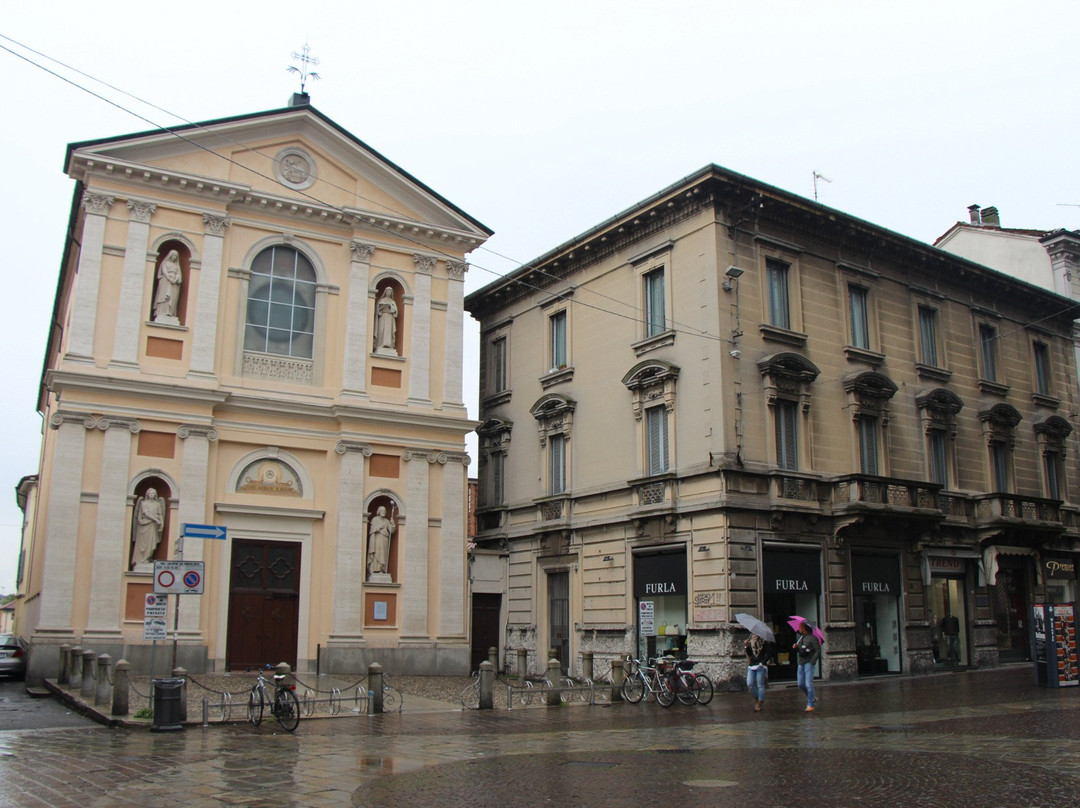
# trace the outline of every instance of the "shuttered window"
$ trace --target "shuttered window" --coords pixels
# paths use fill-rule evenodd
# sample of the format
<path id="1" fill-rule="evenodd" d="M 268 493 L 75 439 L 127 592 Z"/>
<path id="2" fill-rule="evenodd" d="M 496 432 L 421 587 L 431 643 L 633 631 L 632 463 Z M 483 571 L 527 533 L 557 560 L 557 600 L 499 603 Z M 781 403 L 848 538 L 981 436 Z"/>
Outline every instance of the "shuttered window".
<path id="1" fill-rule="evenodd" d="M 651 271 L 643 276 L 644 287 L 643 291 L 645 307 L 645 336 L 650 337 L 663 333 L 666 329 L 664 269 L 662 267 Z"/>
<path id="2" fill-rule="evenodd" d="M 787 264 L 773 260 L 768 260 L 766 264 L 767 286 L 768 286 L 769 324 L 780 328 L 790 329 L 789 281 L 789 268 Z"/>
<path id="3" fill-rule="evenodd" d="M 879 475 L 878 456 L 878 418 L 864 415 L 859 417 L 857 422 L 860 452 L 860 469 L 862 474 Z"/>
<path id="4" fill-rule="evenodd" d="M 865 350 L 869 350 L 868 290 L 862 287 L 853 285 L 849 287 L 849 295 L 851 326 L 851 338 L 853 346 Z"/>
<path id="5" fill-rule="evenodd" d="M 929 307 L 919 306 L 920 363 L 934 367 L 939 367 L 937 344 L 937 311 Z"/>
<path id="6" fill-rule="evenodd" d="M 646 409 L 646 421 L 648 437 L 648 475 L 656 475 L 664 473 L 668 470 L 668 415 L 666 407 L 659 406 Z"/>
<path id="7" fill-rule="evenodd" d="M 551 436 L 549 440 L 550 454 L 550 495 L 563 493 L 565 489 L 565 437 L 560 434 Z"/>
<path id="8" fill-rule="evenodd" d="M 777 463 L 779 468 L 787 470 L 798 470 L 797 431 L 797 403 L 790 401 L 780 400 L 775 403 L 775 420 L 777 452 Z"/>

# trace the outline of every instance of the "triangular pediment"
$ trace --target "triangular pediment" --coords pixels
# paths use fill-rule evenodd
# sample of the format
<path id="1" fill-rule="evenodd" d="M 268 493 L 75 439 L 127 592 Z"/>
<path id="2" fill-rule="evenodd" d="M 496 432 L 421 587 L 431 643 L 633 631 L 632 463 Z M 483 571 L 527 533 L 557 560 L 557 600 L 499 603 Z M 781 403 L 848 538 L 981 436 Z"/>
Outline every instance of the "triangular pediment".
<path id="1" fill-rule="evenodd" d="M 186 126 L 168 131 L 157 131 L 73 144 L 68 149 L 67 172 L 80 181 L 92 173 L 126 183 L 143 183 L 156 192 L 209 193 L 235 204 L 284 209 L 292 208 L 323 219 L 335 216 L 393 230 L 468 242 L 467 250 L 479 245 L 492 233 L 489 229 L 313 108 L 304 106 Z"/>

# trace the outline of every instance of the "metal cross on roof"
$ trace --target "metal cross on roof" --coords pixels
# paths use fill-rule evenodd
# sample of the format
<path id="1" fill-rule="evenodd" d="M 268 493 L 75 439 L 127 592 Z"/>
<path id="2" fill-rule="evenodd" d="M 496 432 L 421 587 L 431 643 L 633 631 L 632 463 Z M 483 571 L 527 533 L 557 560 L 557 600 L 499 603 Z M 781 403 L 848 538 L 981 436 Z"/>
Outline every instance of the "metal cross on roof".
<path id="1" fill-rule="evenodd" d="M 306 42 L 301 51 L 291 53 L 292 58 L 300 62 L 301 66 L 289 66 L 286 71 L 300 75 L 301 85 L 300 92 L 304 93 L 307 80 L 310 79 L 318 80 L 322 77 L 317 73 L 309 69 L 319 64 L 319 59 L 310 55 L 309 45 Z"/>

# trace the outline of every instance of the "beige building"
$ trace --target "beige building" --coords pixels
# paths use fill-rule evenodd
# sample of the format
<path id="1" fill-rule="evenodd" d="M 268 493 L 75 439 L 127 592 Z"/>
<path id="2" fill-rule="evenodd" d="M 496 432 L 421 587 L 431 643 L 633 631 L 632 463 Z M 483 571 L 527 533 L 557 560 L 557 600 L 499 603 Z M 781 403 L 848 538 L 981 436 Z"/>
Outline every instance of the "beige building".
<path id="1" fill-rule="evenodd" d="M 821 674 L 830 679 L 984 665 L 1030 657 L 1029 615 L 1034 601 L 1076 599 L 1075 562 L 1080 551 L 1075 423 L 1079 408 L 1071 336 L 1072 305 L 1060 296 L 717 166 L 708 166 L 467 297 L 466 308 L 482 325 L 478 532 L 473 577 L 498 590 L 503 652 L 508 660 L 524 647 L 534 673 L 552 653 L 574 672 L 583 652 L 592 652 L 598 674 L 616 657 L 671 651 L 704 662 L 720 683 L 736 687 L 745 677 L 739 612 L 765 619 L 779 640 L 769 678 L 793 678 L 791 615 L 821 624 L 826 636 Z"/>
<path id="2" fill-rule="evenodd" d="M 360 671 L 375 660 L 391 671 L 464 672 L 468 666 L 466 582 L 466 434 L 477 425 L 467 418 L 461 387 L 465 254 L 482 244 L 491 231 L 311 107 L 301 93 L 285 109 L 70 145 L 65 166 L 76 185 L 39 399 L 45 425 L 39 487 L 19 494 L 28 507 L 18 624 L 32 644 L 30 681 L 55 674 L 64 642 L 129 660 L 145 672 L 152 653 L 144 625 L 146 597 L 169 581 L 155 575 L 155 561 L 184 561 L 201 580 L 203 594 L 169 595 L 166 624 L 180 664 L 192 671 L 240 669 L 285 661 L 302 671 Z M 225 540 L 195 537 L 199 525 L 225 527 Z M 169 657 L 159 650 L 159 672 Z"/>

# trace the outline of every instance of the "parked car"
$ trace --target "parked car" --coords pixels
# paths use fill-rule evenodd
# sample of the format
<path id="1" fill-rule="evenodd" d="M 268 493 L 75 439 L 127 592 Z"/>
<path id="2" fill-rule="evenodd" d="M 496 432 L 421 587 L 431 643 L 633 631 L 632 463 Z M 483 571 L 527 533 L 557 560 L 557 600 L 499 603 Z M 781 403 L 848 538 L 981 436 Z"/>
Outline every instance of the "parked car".
<path id="1" fill-rule="evenodd" d="M 0 634 L 0 676 L 11 677 L 21 679 L 26 676 L 27 644 L 20 638 L 11 634 Z"/>

